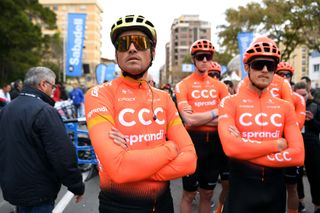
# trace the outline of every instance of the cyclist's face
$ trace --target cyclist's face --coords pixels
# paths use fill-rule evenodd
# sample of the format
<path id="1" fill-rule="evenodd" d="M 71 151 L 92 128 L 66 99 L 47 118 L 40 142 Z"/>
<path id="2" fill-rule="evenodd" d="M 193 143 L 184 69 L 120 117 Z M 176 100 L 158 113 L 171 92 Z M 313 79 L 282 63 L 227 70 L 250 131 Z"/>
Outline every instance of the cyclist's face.
<path id="1" fill-rule="evenodd" d="M 140 73 L 146 70 L 148 67 L 150 63 L 151 59 L 151 53 L 150 48 L 143 50 L 138 50 L 132 41 L 127 51 L 116 51 L 116 56 L 117 62 L 121 68 L 125 71 L 135 75 Z M 120 37 L 130 35 L 139 35 L 147 37 L 145 34 L 139 31 L 127 31 L 123 33 L 118 37 Z M 155 53 L 154 49 L 153 52 L 153 58 L 155 54 Z"/>
<path id="2" fill-rule="evenodd" d="M 250 79 L 252 83 L 258 87 L 258 88 L 263 89 L 269 86 L 273 78 L 275 69 L 277 64 L 276 63 L 274 59 L 266 57 L 258 57 L 254 59 L 248 64 L 245 64 L 245 68 L 247 71 Z"/>
<path id="3" fill-rule="evenodd" d="M 207 72 L 210 65 L 210 61 L 212 60 L 212 55 L 210 53 L 206 52 L 197 52 L 193 59 L 194 61 L 195 67 L 196 65 L 196 70 L 197 70 L 202 73 Z"/>

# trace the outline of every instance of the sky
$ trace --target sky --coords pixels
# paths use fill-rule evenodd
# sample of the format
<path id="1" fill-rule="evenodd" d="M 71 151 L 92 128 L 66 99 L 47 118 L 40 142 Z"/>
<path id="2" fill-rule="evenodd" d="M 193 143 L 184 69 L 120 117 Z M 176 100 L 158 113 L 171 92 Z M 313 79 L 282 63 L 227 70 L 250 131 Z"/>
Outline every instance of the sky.
<path id="1" fill-rule="evenodd" d="M 161 0 L 120 0 L 116 1 L 100 0 L 100 2 L 103 8 L 102 37 L 102 57 L 110 59 L 115 59 L 115 51 L 110 39 L 110 27 L 122 16 L 135 14 L 142 15 L 152 22 L 155 26 L 157 33 L 157 40 L 156 55 L 152 67 L 150 67 L 149 71 L 154 77 L 157 82 L 158 76 L 158 72 L 161 66 L 163 66 L 165 62 L 165 44 L 170 41 L 170 36 L 171 26 L 174 20 L 182 15 L 199 15 L 200 20 L 209 22 L 211 25 L 211 40 L 216 48 L 218 48 L 217 25 L 226 24 L 224 12 L 229 8 L 237 9 L 240 6 L 244 6 L 250 2 L 260 2 L 263 0 L 225 0 L 221 1 L 207 0 L 173 0 L 169 1 Z"/>

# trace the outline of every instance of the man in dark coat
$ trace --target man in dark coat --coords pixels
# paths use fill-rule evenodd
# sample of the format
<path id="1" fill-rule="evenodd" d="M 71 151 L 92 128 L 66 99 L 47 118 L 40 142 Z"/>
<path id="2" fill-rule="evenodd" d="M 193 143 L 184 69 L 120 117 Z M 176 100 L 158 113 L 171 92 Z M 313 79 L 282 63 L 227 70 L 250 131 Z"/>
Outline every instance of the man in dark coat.
<path id="1" fill-rule="evenodd" d="M 4 199 L 14 205 L 18 206 L 19 212 L 34 212 L 51 213 L 54 207 L 54 202 L 62 184 L 76 195 L 76 202 L 79 202 L 84 192 L 84 186 L 79 168 L 78 170 L 75 149 L 66 133 L 63 123 L 57 111 L 53 108 L 54 102 L 51 96 L 55 87 L 55 73 L 46 67 L 35 67 L 30 69 L 26 74 L 24 82 L 24 87 L 19 96 L 2 109 L 0 113 L 0 169 L 1 173 L 0 178 L 0 184 L 3 194 Z"/>

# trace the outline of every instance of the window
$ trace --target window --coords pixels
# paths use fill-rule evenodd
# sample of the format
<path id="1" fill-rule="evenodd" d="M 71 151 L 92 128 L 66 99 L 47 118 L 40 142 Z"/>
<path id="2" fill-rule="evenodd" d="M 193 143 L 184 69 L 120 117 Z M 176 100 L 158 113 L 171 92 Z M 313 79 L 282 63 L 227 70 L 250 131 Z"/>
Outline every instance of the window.
<path id="1" fill-rule="evenodd" d="M 54 11 L 57 11 L 58 10 L 58 6 L 56 5 L 54 5 L 53 8 Z"/>
<path id="2" fill-rule="evenodd" d="M 320 70 L 320 64 L 315 64 L 314 66 L 313 64 L 314 72 L 319 72 Z"/>

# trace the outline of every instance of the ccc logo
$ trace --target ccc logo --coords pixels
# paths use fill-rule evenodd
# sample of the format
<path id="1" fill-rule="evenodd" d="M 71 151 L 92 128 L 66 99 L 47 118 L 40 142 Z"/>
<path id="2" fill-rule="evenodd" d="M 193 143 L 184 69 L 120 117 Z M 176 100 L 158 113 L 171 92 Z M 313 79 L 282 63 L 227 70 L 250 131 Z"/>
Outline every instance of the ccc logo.
<path id="1" fill-rule="evenodd" d="M 121 110 L 118 117 L 119 118 L 119 122 L 124 126 L 129 127 L 134 126 L 137 122 L 137 121 L 146 126 L 150 125 L 152 122 L 153 112 L 150 110 L 146 108 L 143 108 L 138 111 L 135 110 L 131 108 L 126 108 L 122 110 Z M 157 107 L 156 109 L 155 107 L 154 113 L 157 117 L 158 118 L 154 121 L 160 125 L 163 125 L 165 122 L 165 120 L 160 120 L 158 115 L 163 113 L 164 112 L 163 108 L 159 107 Z M 126 115 L 125 117 L 126 114 L 130 114 L 134 116 L 132 120 L 125 119 Z M 143 119 L 145 118 L 151 118 L 149 119 Z"/>
<path id="2" fill-rule="evenodd" d="M 239 120 L 240 124 L 243 126 L 249 126 L 253 125 L 253 121 L 256 125 L 261 126 L 266 126 L 270 123 L 275 126 L 277 127 L 281 127 L 282 126 L 281 119 L 281 114 L 273 114 L 270 116 L 269 116 L 265 113 L 258 113 L 257 115 L 253 115 L 250 113 L 244 113 L 240 115 Z"/>
<path id="3" fill-rule="evenodd" d="M 216 90 L 214 89 L 208 90 L 204 89 L 206 90 L 193 90 L 191 94 L 192 97 L 196 99 L 203 97 L 201 98 L 207 98 L 211 97 L 212 98 L 216 98 L 216 94 L 215 96 Z"/>
<path id="4" fill-rule="evenodd" d="M 271 161 L 280 161 L 278 162 L 287 161 L 291 161 L 289 160 L 293 159 L 288 156 L 290 154 L 286 151 L 282 153 L 271 154 L 273 155 L 268 155 L 267 158 Z"/>
<path id="5" fill-rule="evenodd" d="M 270 94 L 271 93 L 273 97 L 279 97 L 280 96 L 280 92 L 279 88 L 273 88 L 270 90 Z"/>

